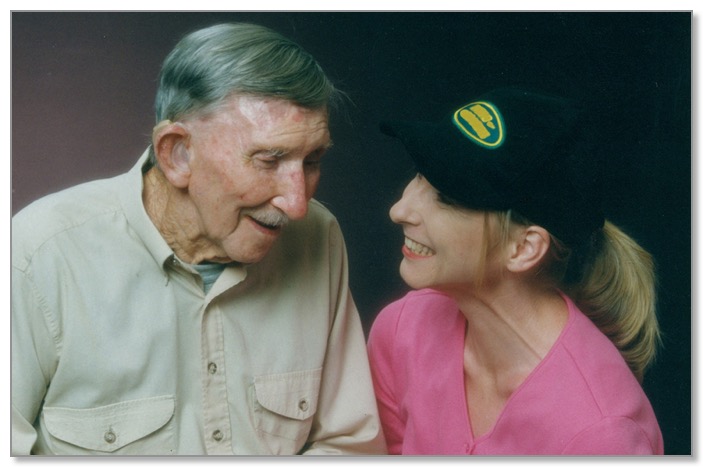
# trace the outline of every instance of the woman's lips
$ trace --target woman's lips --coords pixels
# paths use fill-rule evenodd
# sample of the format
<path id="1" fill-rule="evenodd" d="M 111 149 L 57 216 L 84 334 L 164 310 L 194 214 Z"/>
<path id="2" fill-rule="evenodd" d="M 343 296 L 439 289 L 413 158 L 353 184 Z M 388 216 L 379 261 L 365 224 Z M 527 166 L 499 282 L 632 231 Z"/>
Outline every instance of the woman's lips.
<path id="1" fill-rule="evenodd" d="M 435 255 L 435 252 L 429 247 L 416 241 L 409 238 L 410 237 L 405 237 L 405 240 L 403 248 L 403 252 L 406 256 L 419 257 L 426 258 Z"/>

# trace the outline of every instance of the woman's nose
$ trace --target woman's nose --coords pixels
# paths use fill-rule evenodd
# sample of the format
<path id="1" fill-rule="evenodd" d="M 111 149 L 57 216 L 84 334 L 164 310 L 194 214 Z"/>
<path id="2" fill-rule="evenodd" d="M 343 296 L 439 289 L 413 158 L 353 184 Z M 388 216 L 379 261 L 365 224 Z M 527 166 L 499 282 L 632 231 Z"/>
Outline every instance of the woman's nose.
<path id="1" fill-rule="evenodd" d="M 411 182 L 405 189 L 402 196 L 391 208 L 389 212 L 389 216 L 394 223 L 401 224 L 405 223 L 410 224 L 417 222 L 417 216 L 413 209 L 411 201 Z"/>

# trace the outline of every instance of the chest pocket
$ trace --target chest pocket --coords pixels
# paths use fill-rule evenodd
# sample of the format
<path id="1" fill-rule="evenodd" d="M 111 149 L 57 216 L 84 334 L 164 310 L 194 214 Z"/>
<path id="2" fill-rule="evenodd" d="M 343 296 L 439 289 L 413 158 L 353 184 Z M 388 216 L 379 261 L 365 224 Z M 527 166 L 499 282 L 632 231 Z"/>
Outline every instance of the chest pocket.
<path id="1" fill-rule="evenodd" d="M 107 453 L 136 455 L 173 454 L 174 442 L 172 426 L 166 426 L 174 414 L 175 404 L 173 396 L 160 396 L 158 397 L 132 400 L 94 408 L 79 409 L 56 407 L 43 407 L 43 422 L 51 438 L 49 442 L 52 451 L 57 454 L 96 454 Z"/>
<path id="2" fill-rule="evenodd" d="M 253 383 L 254 397 L 255 401 L 253 407 L 254 417 L 257 431 L 268 445 L 273 454 L 293 454 L 299 451 L 303 446 L 308 437 L 311 428 L 313 417 L 317 410 L 318 398 L 322 368 L 311 370 L 256 376 Z"/>

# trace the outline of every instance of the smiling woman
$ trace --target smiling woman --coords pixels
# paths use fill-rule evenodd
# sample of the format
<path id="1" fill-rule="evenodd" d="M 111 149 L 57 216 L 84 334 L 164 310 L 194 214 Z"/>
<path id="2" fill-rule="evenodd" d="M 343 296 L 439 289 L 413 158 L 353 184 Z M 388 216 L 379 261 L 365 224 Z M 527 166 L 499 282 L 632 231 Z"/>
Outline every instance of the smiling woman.
<path id="1" fill-rule="evenodd" d="M 575 100 L 514 87 L 490 91 L 436 123 L 398 121 L 381 124 L 382 131 L 401 140 L 421 174 L 410 181 L 401 198 L 390 210 L 391 219 L 402 227 L 406 239 L 399 273 L 413 291 L 382 309 L 372 327 L 368 344 L 373 378 L 382 423 L 390 453 L 421 455 L 473 454 L 484 455 L 622 455 L 663 454 L 663 438 L 651 404 L 639 383 L 659 346 L 659 328 L 655 312 L 653 264 L 648 253 L 603 217 L 599 192 L 591 186 L 592 167 L 598 163 L 589 143 L 587 111 Z"/>

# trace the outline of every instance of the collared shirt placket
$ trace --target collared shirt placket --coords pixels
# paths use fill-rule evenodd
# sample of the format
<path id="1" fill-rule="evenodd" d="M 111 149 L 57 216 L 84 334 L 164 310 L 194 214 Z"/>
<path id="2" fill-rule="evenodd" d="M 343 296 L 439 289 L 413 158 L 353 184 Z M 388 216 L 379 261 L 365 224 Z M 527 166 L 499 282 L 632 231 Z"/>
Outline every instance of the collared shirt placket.
<path id="1" fill-rule="evenodd" d="M 209 294 L 204 296 L 201 314 L 201 360 L 200 370 L 202 390 L 203 432 L 206 451 L 210 455 L 233 455 L 232 438 L 232 433 L 228 403 L 227 384 L 225 365 L 224 338 L 222 316 L 222 310 L 216 303 L 217 292 L 211 290 Z M 177 258 L 173 257 L 172 262 L 175 274 L 183 274 L 187 278 L 185 286 L 193 286 L 197 280 L 198 274 L 193 268 L 180 262 Z M 203 294 L 201 286 L 197 285 L 198 294 Z"/>
<path id="2" fill-rule="evenodd" d="M 202 353 L 203 415 L 205 443 L 208 454 L 233 454 L 231 424 L 228 404 L 227 385 L 225 366 L 224 338 L 223 334 L 222 315 L 220 308 L 210 303 L 206 303 L 202 316 L 202 335 L 201 339 Z"/>

